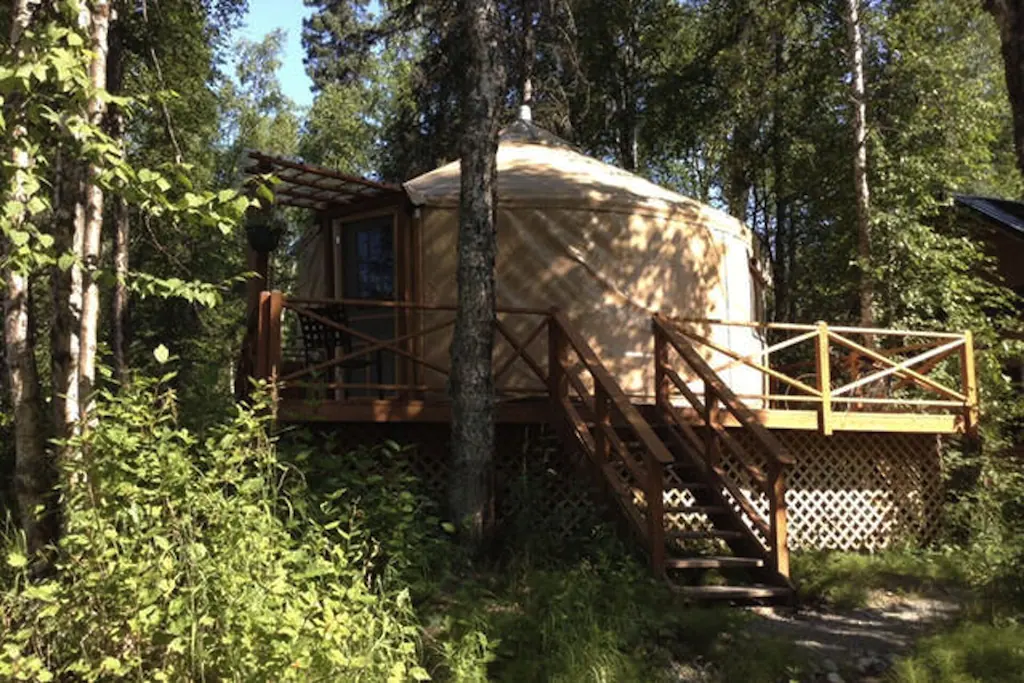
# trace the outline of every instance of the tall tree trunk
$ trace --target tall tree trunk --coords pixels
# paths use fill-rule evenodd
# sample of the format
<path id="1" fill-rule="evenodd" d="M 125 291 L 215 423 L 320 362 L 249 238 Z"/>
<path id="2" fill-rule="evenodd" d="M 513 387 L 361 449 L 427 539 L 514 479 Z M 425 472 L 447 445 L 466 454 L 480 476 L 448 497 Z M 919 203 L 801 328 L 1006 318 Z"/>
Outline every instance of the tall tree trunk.
<path id="1" fill-rule="evenodd" d="M 999 29 L 1005 78 L 1012 115 L 1015 152 L 1018 170 L 1024 175 L 1024 0 L 984 0 L 983 5 L 986 10 L 993 15 Z"/>
<path id="2" fill-rule="evenodd" d="M 871 251 L 870 195 L 868 181 L 866 101 L 861 10 L 861 0 L 846 0 L 846 21 L 848 30 L 851 76 L 851 91 L 854 115 L 852 121 L 854 144 L 853 162 L 858 253 L 860 273 L 860 325 L 871 328 L 874 324 L 873 304 L 874 292 Z"/>
<path id="3" fill-rule="evenodd" d="M 723 192 L 729 213 L 741 221 L 746 222 L 749 212 L 748 208 L 752 183 L 750 177 L 750 157 L 752 153 L 753 138 L 755 133 L 753 124 L 748 121 L 740 121 L 734 126 L 725 161 L 725 181 Z"/>
<path id="4" fill-rule="evenodd" d="M 79 399 L 78 366 L 82 297 L 82 275 L 80 263 L 84 230 L 83 167 L 77 159 L 69 158 L 67 150 L 58 149 L 56 154 L 53 235 L 57 263 L 51 268 L 51 287 L 53 295 L 51 334 L 51 367 L 53 387 L 53 415 L 56 437 L 60 443 L 74 435 L 79 418 Z M 58 445 L 58 460 L 66 456 L 65 446 Z"/>
<path id="5" fill-rule="evenodd" d="M 533 102 L 533 77 L 536 58 L 536 22 L 539 5 L 539 0 L 523 0 L 521 7 L 522 18 L 521 25 L 522 42 L 520 60 L 520 83 L 521 105 L 525 107 L 531 106 Z"/>
<path id="6" fill-rule="evenodd" d="M 128 370 L 127 354 L 129 298 L 127 283 L 129 264 L 130 219 L 128 203 L 123 196 L 117 198 L 114 214 L 114 269 L 115 281 L 112 299 L 112 344 L 114 375 L 118 382 L 123 384 L 127 380 Z M 110 50 L 108 58 L 108 91 L 115 95 L 123 95 L 124 49 L 122 32 L 117 25 L 110 29 Z M 121 152 L 125 154 L 125 120 L 123 108 L 113 103 L 109 110 L 109 128 L 111 136 L 120 142 Z"/>
<path id="7" fill-rule="evenodd" d="M 789 152 L 789 142 L 785 126 L 785 94 L 783 90 L 783 79 L 786 71 L 785 46 L 785 33 L 781 27 L 774 32 L 773 39 L 775 51 L 774 60 L 775 80 L 773 98 L 772 145 L 775 206 L 773 250 L 774 310 L 774 320 L 792 320 L 790 306 L 791 275 L 788 269 L 789 261 L 788 251 L 790 239 L 789 194 L 787 178 L 788 174 L 787 163 Z"/>
<path id="8" fill-rule="evenodd" d="M 494 391 L 491 365 L 495 319 L 496 189 L 496 157 L 499 104 L 503 85 L 497 30 L 497 8 L 494 0 L 459 0 L 459 15 L 467 52 L 462 104 L 464 130 L 461 143 L 461 189 L 457 268 L 458 308 L 452 345 L 450 389 L 453 403 L 452 434 L 452 471 L 449 494 L 451 512 L 466 546 L 479 551 L 489 532 L 493 519 Z"/>
<path id="9" fill-rule="evenodd" d="M 0 249 L 3 253 L 0 261 L 7 264 L 4 273 L 4 332 L 6 369 L 14 420 L 15 458 L 14 486 L 21 526 L 26 536 L 29 553 L 35 555 L 55 538 L 52 509 L 53 478 L 51 465 L 45 448 L 44 425 L 41 413 L 39 375 L 33 348 L 28 264 L 20 263 L 15 259 L 12 235 L 26 228 L 28 193 L 25 176 L 30 170 L 31 159 L 24 138 L 26 134 L 22 98 L 15 95 L 8 98 L 4 112 L 12 143 L 8 152 L 12 171 L 5 194 L 5 202 L 20 205 L 16 214 L 10 217 L 10 234 L 4 236 Z M 36 4 L 27 0 L 14 0 L 10 21 L 10 44 L 18 51 L 22 35 L 32 26 Z"/>
<path id="10" fill-rule="evenodd" d="M 99 311 L 99 289 L 96 277 L 99 266 L 104 204 L 103 191 L 99 184 L 100 167 L 90 164 L 87 170 L 85 194 L 85 215 L 83 243 L 83 283 L 79 365 L 80 413 L 86 418 L 95 384 Z M 93 55 L 89 70 L 91 85 L 98 90 L 106 89 L 108 42 L 108 35 L 110 19 L 110 6 L 108 0 L 94 0 L 91 16 L 90 32 Z M 95 126 L 102 125 L 106 108 L 102 98 L 95 96 L 89 99 L 87 111 L 90 122 Z"/>

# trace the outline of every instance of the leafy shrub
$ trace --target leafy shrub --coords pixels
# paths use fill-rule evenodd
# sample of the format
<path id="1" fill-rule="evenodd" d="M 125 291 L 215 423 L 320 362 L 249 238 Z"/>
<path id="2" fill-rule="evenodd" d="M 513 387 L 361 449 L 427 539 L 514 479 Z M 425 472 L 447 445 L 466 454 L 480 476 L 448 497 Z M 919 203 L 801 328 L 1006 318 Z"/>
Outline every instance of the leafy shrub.
<path id="1" fill-rule="evenodd" d="M 93 428 L 75 444 L 82 457 L 65 465 L 65 534 L 60 542 L 58 566 L 52 578 L 31 583 L 24 572 L 27 557 L 13 544 L 5 555 L 8 568 L 0 598 L 0 678 L 7 680 L 115 680 L 406 680 L 427 677 L 417 665 L 418 629 L 407 592 L 375 590 L 367 574 L 366 536 L 355 516 L 323 521 L 339 510 L 352 510 L 339 493 L 314 514 L 301 476 L 279 462 L 265 430 L 264 406 L 238 410 L 233 419 L 202 438 L 177 425 L 174 398 L 157 383 L 141 382 L 117 395 L 100 396 Z"/>
<path id="2" fill-rule="evenodd" d="M 281 459 L 303 473 L 308 484 L 304 500 L 316 501 L 303 511 L 333 529 L 338 520 L 347 520 L 347 525 L 343 532 L 350 556 L 359 557 L 371 579 L 381 587 L 408 586 L 415 597 L 432 589 L 449 566 L 454 548 L 442 527 L 436 504 L 426 492 L 424 484 L 412 471 L 408 458 L 408 448 L 391 441 L 371 446 L 361 444 L 348 449 L 338 432 L 315 432 L 295 428 L 281 436 L 280 445 Z"/>

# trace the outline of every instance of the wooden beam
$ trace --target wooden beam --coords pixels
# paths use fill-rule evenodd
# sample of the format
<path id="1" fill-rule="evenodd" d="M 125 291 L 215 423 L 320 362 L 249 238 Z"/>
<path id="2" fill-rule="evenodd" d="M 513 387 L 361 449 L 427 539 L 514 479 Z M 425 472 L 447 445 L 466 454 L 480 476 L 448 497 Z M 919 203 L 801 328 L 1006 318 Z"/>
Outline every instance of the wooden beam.
<path id="1" fill-rule="evenodd" d="M 822 400 L 819 409 L 819 432 L 827 437 L 833 433 L 832 421 L 831 386 L 831 362 L 829 350 L 829 337 L 827 324 L 820 320 L 817 324 L 817 339 L 815 349 L 817 387 Z"/>
<path id="2" fill-rule="evenodd" d="M 966 397 L 966 408 L 964 429 L 967 434 L 976 437 L 980 418 L 978 390 L 976 375 L 973 338 L 972 331 L 964 331 L 964 344 L 961 353 L 961 376 L 962 384 Z"/>
<path id="3" fill-rule="evenodd" d="M 669 451 L 636 409 L 589 345 L 576 331 L 566 317 L 560 311 L 552 314 L 551 324 L 560 328 L 561 334 L 578 355 L 594 379 L 595 383 L 603 386 L 614 409 L 626 422 L 637 438 L 659 463 L 668 464 L 674 461 Z"/>
<path id="4" fill-rule="evenodd" d="M 661 325 L 670 344 L 698 376 L 702 377 L 707 384 L 733 417 L 748 430 L 759 443 L 759 447 L 772 461 L 782 464 L 792 464 L 792 457 L 781 443 L 763 427 L 756 414 L 741 401 L 736 396 L 720 377 L 714 374 L 707 362 L 697 351 L 676 332 L 665 327 L 659 317 L 655 316 L 655 324 Z M 812 393 L 817 390 L 807 387 Z"/>
<path id="5" fill-rule="evenodd" d="M 946 386 L 908 368 L 901 368 L 896 372 L 899 376 L 908 378 L 940 394 L 959 400 L 966 400 L 965 396 Z M 836 328 L 832 328 L 829 333 L 830 339 L 885 365 L 896 367 L 897 363 L 891 359 L 865 346 L 859 344 L 835 332 Z"/>
<path id="6" fill-rule="evenodd" d="M 325 400 L 321 401 L 296 398 L 281 398 L 278 402 L 278 420 L 285 422 L 390 423 L 419 422 L 424 423 L 448 423 L 451 419 L 451 405 L 447 399 L 429 400 L 376 399 L 366 400 L 351 399 L 344 401 Z M 505 424 L 546 424 L 551 417 L 550 400 L 544 398 L 499 402 L 496 406 L 496 421 Z"/>
<path id="7" fill-rule="evenodd" d="M 379 190 L 395 192 L 403 192 L 400 186 L 377 182 L 368 179 L 342 173 L 334 170 L 293 161 L 253 151 L 249 153 L 249 157 L 263 164 L 296 170 L 306 173 L 327 177 Z M 274 172 L 273 168 L 267 169 L 257 169 L 257 172 Z"/>
<path id="8" fill-rule="evenodd" d="M 770 476 L 771 481 L 769 494 L 770 512 L 770 536 L 771 558 L 774 570 L 780 575 L 788 579 L 790 574 L 790 563 L 788 543 L 788 510 L 785 497 L 786 489 L 786 479 L 785 468 L 776 465 L 772 468 Z"/>
<path id="9" fill-rule="evenodd" d="M 947 414 L 943 415 L 911 413 L 834 412 L 832 418 L 833 431 L 948 434 L 963 433 L 963 416 Z M 752 411 L 759 422 L 768 429 L 817 431 L 819 427 L 819 414 L 817 410 L 788 410 L 767 409 Z M 676 408 L 677 414 L 690 425 L 703 425 L 702 416 L 690 408 Z M 730 428 L 743 426 L 731 413 L 722 413 L 720 417 L 722 426 Z M 642 406 L 642 412 L 648 412 L 651 408 Z"/>

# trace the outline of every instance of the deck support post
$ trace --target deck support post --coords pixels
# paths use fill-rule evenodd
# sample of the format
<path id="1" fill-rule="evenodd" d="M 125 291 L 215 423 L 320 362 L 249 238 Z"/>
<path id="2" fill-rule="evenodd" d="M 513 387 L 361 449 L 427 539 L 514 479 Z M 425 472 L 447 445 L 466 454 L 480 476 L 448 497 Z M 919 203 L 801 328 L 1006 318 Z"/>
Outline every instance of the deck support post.
<path id="1" fill-rule="evenodd" d="M 971 437 L 977 436 L 980 416 L 973 341 L 973 333 L 968 330 L 963 333 L 964 339 L 961 354 L 961 377 L 963 392 L 966 398 L 965 407 L 965 416 L 964 433 Z"/>
<path id="2" fill-rule="evenodd" d="M 560 328 L 557 316 L 557 309 L 552 309 L 548 317 L 548 387 L 551 398 L 556 404 L 568 396 L 568 378 L 566 374 L 566 367 L 568 363 L 568 343 L 564 334 Z"/>
<path id="3" fill-rule="evenodd" d="M 664 497 L 664 480 L 663 467 L 650 452 L 645 451 L 645 467 L 647 478 L 645 496 L 647 500 L 647 534 L 650 547 L 650 562 L 655 575 L 662 577 L 665 573 L 665 558 Z"/>
<path id="4" fill-rule="evenodd" d="M 819 409 L 819 432 L 825 436 L 833 435 L 831 391 L 831 371 L 829 349 L 829 332 L 827 323 L 823 321 L 817 321 L 818 334 L 816 340 L 816 366 L 817 388 L 821 395 L 821 401 Z"/>
<path id="5" fill-rule="evenodd" d="M 669 365 L 669 348 L 663 334 L 656 323 L 652 323 L 655 348 L 655 387 L 656 405 L 661 408 L 668 408 L 670 404 L 670 394 L 671 390 L 669 377 L 665 370 Z"/>
<path id="6" fill-rule="evenodd" d="M 271 382 L 272 399 L 276 405 L 278 397 L 277 381 L 280 374 L 282 355 L 282 320 L 284 305 L 284 297 L 281 291 L 274 291 L 269 293 L 267 305 L 268 309 L 267 342 L 267 356 L 266 377 Z"/>
<path id="7" fill-rule="evenodd" d="M 790 572 L 790 564 L 788 542 L 788 514 L 785 496 L 786 492 L 786 478 L 784 466 L 772 463 L 769 471 L 770 531 L 771 560 L 775 571 L 783 577 L 789 578 Z"/>
<path id="8" fill-rule="evenodd" d="M 266 380 L 269 376 L 269 355 L 270 298 L 271 292 L 264 291 L 259 293 L 258 300 L 256 343 L 256 380 Z"/>

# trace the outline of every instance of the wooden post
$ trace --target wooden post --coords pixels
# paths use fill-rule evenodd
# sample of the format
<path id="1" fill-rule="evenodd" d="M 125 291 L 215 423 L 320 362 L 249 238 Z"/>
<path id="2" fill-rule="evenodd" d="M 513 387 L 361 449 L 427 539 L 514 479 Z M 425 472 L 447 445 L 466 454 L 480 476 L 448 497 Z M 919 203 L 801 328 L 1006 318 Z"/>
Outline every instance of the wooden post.
<path id="1" fill-rule="evenodd" d="M 269 347 L 268 341 L 270 321 L 270 303 L 271 293 L 264 291 L 259 293 L 258 302 L 258 316 L 256 338 L 256 379 L 265 380 L 269 377 L 269 359 L 268 355 Z"/>
<path id="2" fill-rule="evenodd" d="M 719 420 L 718 409 L 718 397 L 714 389 L 709 382 L 704 381 L 704 413 L 703 417 L 705 422 L 705 462 L 713 468 L 719 466 L 721 454 L 718 434 L 714 427 L 715 422 Z"/>
<path id="3" fill-rule="evenodd" d="M 665 409 L 670 407 L 670 381 L 665 370 L 669 364 L 669 348 L 663 333 L 659 328 L 656 322 L 652 322 L 655 346 L 654 360 L 655 364 L 655 385 L 656 405 Z"/>
<path id="4" fill-rule="evenodd" d="M 267 286 L 269 267 L 269 254 L 257 252 L 247 245 L 247 259 L 249 270 L 256 274 L 247 280 L 247 320 L 251 320 L 250 314 L 260 305 L 261 295 Z"/>
<path id="5" fill-rule="evenodd" d="M 785 468 L 779 464 L 773 464 L 770 468 L 770 532 L 771 560 L 776 573 L 788 578 L 790 574 L 790 567 L 788 543 L 788 520 L 787 505 L 785 497 L 786 489 Z"/>
<path id="6" fill-rule="evenodd" d="M 972 437 L 977 435 L 980 416 L 973 341 L 973 333 L 968 329 L 964 333 L 964 343 L 961 353 L 961 377 L 963 388 L 963 392 L 966 397 L 964 433 Z"/>
<path id="7" fill-rule="evenodd" d="M 558 310 L 552 310 L 548 318 L 548 351 L 549 355 L 548 366 L 548 388 L 551 399 L 557 406 L 563 397 L 568 397 L 568 380 L 566 373 L 568 346 L 566 338 L 561 329 L 556 314 Z"/>
<path id="8" fill-rule="evenodd" d="M 284 300 L 283 294 L 279 291 L 273 291 L 269 295 L 267 354 L 267 377 L 273 383 L 272 396 L 276 403 L 278 391 L 276 384 L 279 376 L 282 352 L 282 320 Z"/>
<path id="9" fill-rule="evenodd" d="M 817 388 L 821 394 L 821 401 L 819 409 L 819 432 L 825 436 L 832 435 L 833 431 L 831 418 L 832 414 L 831 389 L 831 372 L 829 350 L 829 335 L 827 322 L 817 321 L 818 332 L 816 348 L 816 364 Z"/>
<path id="10" fill-rule="evenodd" d="M 663 493 L 664 487 L 662 466 L 649 451 L 645 451 L 644 459 L 647 476 L 646 496 L 647 500 L 647 511 L 648 539 L 650 546 L 650 558 L 652 569 L 657 576 L 663 576 L 665 572 L 665 547 L 664 506 Z"/>

